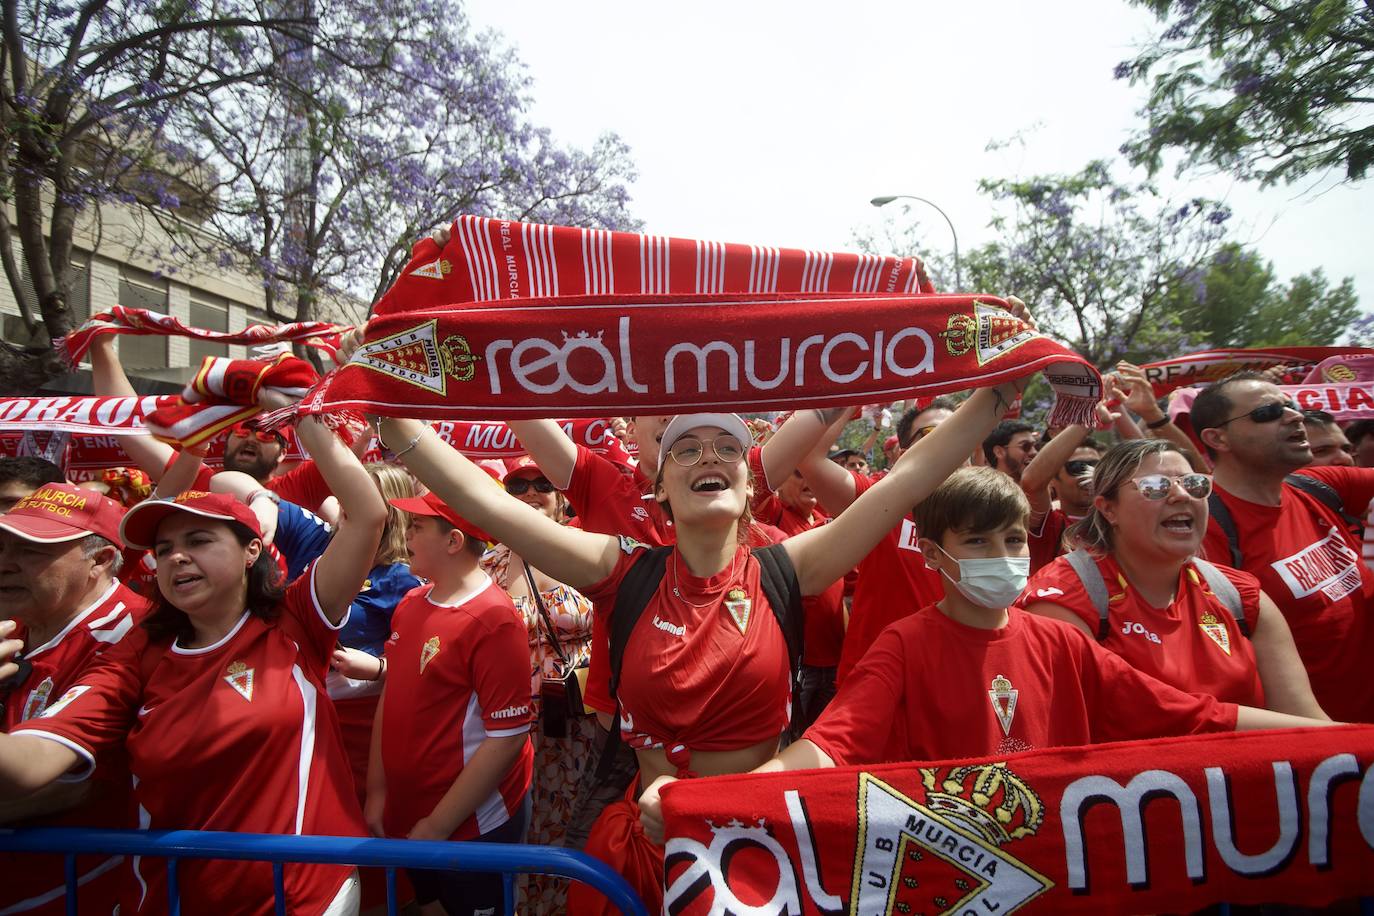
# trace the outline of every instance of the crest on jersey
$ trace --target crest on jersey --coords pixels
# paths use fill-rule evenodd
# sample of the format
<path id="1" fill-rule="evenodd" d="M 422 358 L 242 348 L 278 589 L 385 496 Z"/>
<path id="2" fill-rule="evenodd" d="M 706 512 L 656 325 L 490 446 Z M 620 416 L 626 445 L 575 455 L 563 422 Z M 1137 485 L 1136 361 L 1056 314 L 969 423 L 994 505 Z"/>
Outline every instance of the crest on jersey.
<path id="1" fill-rule="evenodd" d="M 724 601 L 724 605 L 741 633 L 745 634 L 751 612 L 752 603 L 746 591 L 741 588 L 736 587 L 729 590 Z"/>
<path id="2" fill-rule="evenodd" d="M 236 660 L 227 667 L 224 679 L 234 690 L 246 700 L 251 702 L 253 698 L 255 669 L 248 667 L 246 663 L 241 660 Z"/>
<path id="3" fill-rule="evenodd" d="M 1204 611 L 1199 626 L 1203 633 L 1219 646 L 1226 655 L 1231 656 L 1230 634 L 1224 623 L 1219 620 L 1211 611 Z"/>
<path id="4" fill-rule="evenodd" d="M 419 668 L 421 675 L 429 663 L 436 657 L 440 650 L 441 644 L 438 636 L 431 636 L 423 645 L 420 653 Z"/>
<path id="5" fill-rule="evenodd" d="M 949 316 L 946 329 L 938 335 L 944 339 L 949 355 L 957 358 L 973 351 L 980 367 L 1017 348 L 1038 335 L 1034 330 L 1002 308 L 974 300 L 972 315 L 958 311 Z"/>
<path id="6" fill-rule="evenodd" d="M 91 688 L 86 685 L 78 685 L 70 688 L 55 702 L 38 714 L 40 718 L 52 717 Z"/>
<path id="7" fill-rule="evenodd" d="M 41 716 L 47 707 L 48 700 L 55 686 L 52 677 L 46 677 L 30 694 L 25 703 L 21 716 L 21 722 Z"/>
<path id="8" fill-rule="evenodd" d="M 1005 736 L 1009 737 L 1010 730 L 1013 722 L 1019 695 L 1019 691 L 1004 675 L 998 674 L 991 682 L 988 694 L 994 710 Z"/>
<path id="9" fill-rule="evenodd" d="M 632 555 L 635 550 L 644 549 L 647 545 L 631 537 L 624 535 L 618 535 L 619 549 L 627 555 Z"/>

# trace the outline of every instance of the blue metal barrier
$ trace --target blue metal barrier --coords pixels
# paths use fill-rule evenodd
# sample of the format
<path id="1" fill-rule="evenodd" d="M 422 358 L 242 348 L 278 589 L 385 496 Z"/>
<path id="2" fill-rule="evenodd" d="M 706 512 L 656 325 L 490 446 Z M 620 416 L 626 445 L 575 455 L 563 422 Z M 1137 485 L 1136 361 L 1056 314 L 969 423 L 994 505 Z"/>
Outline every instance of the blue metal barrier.
<path id="1" fill-rule="evenodd" d="M 0 851 L 61 854 L 67 858 L 67 914 L 77 915 L 76 854 L 121 854 L 168 858 L 169 911 L 174 916 L 180 916 L 175 864 L 179 858 L 247 860 L 273 862 L 277 914 L 286 916 L 282 862 L 327 863 L 386 868 L 388 913 L 397 913 L 395 868 L 503 873 L 507 913 L 514 913 L 514 873 L 539 873 L 568 877 L 597 889 L 627 916 L 648 916 L 644 904 L 625 880 L 601 862 L 582 852 L 554 847 L 466 842 L 445 842 L 198 831 L 131 831 L 66 828 L 32 828 L 0 831 Z"/>

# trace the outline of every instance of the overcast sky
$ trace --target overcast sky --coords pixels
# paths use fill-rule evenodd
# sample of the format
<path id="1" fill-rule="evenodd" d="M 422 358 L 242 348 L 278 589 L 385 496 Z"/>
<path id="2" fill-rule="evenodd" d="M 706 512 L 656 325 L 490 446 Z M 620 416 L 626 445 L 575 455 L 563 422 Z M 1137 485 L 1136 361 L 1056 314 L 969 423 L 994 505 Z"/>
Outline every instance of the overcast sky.
<path id="1" fill-rule="evenodd" d="M 570 2 L 476 0 L 467 7 L 474 25 L 501 31 L 533 76 L 534 118 L 565 142 L 588 146 L 603 131 L 615 131 L 630 143 L 638 173 L 632 208 L 651 233 L 771 245 L 852 251 L 851 231 L 884 217 L 867 202 L 876 195 L 908 193 L 932 199 L 950 215 L 964 250 L 991 239 L 989 203 L 975 190 L 978 179 L 1076 171 L 1093 158 L 1112 158 L 1134 125 L 1145 89 L 1114 80 L 1111 72 L 1152 30 L 1151 18 L 1120 0 L 987 0 L 971 3 L 850 0 L 846 3 L 699 0 L 690 4 L 596 0 Z M 1366 253 L 1374 216 L 1369 205 L 1374 186 L 1281 187 L 1262 192 L 1222 176 L 1163 182 L 1171 195 L 1224 198 L 1235 211 L 1231 234 L 1271 258 L 1281 279 L 1320 266 L 1333 278 L 1354 276 L 1364 310 L 1374 310 L 1374 267 Z M 949 249 L 949 230 L 937 213 L 913 209 L 933 248 Z M 990 152 L 988 142 L 1017 135 L 1026 142 Z"/>

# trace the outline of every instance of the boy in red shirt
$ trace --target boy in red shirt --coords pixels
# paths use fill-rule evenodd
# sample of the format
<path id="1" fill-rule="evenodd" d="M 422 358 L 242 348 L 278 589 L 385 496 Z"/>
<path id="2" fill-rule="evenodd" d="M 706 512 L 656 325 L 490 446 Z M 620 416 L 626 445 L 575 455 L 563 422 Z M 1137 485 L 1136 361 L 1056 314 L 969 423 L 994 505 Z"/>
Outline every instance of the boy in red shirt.
<path id="1" fill-rule="evenodd" d="M 465 840 L 522 843 L 529 820 L 532 753 L 528 735 L 531 724 L 528 633 L 509 597 L 477 565 L 489 537 L 430 494 L 391 502 L 413 516 L 406 535 L 413 573 L 431 581 L 407 594 L 396 608 L 379 673 L 387 678 L 374 727 L 365 816 L 374 835 L 430 840 Z M 408 871 L 423 912 L 453 915 L 505 911 L 500 874 Z"/>

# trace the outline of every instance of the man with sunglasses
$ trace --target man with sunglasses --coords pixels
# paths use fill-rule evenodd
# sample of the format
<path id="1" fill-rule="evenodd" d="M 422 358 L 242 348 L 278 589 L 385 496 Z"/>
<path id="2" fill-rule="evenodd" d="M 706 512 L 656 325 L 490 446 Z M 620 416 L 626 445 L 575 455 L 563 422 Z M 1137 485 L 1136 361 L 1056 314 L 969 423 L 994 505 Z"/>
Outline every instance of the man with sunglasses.
<path id="1" fill-rule="evenodd" d="M 983 451 L 987 464 L 1008 475 L 1019 482 L 1025 469 L 1034 458 L 1038 450 L 1036 430 L 1032 424 L 1022 420 L 1003 420 L 983 442 Z"/>
<path id="2" fill-rule="evenodd" d="M 1191 409 L 1191 424 L 1214 462 L 1214 494 L 1203 552 L 1207 559 L 1253 572 L 1287 619 L 1319 704 L 1336 721 L 1374 722 L 1374 679 L 1367 675 L 1374 653 L 1374 574 L 1361 561 L 1361 545 L 1345 515 L 1362 515 L 1374 496 L 1374 470 L 1349 467 L 1307 467 L 1312 457 L 1302 411 L 1262 374 L 1242 371 L 1201 391 Z M 1299 486 L 1287 478 L 1298 470 L 1317 483 Z M 1236 552 L 1219 518 L 1227 515 L 1235 534 Z"/>
<path id="3" fill-rule="evenodd" d="M 148 611 L 148 603 L 115 578 L 121 563 L 119 525 L 125 511 L 117 502 L 95 492 L 61 482 L 42 485 L 0 516 L 0 614 L 19 622 L 13 635 L 23 643 L 17 674 L 0 683 L 0 711 L 4 733 L 58 704 L 90 661 L 135 628 Z M 119 759 L 102 760 L 92 785 L 58 783 L 19 802 L 0 805 L 0 823 L 29 826 L 133 827 L 127 770 Z M 0 913 L 64 913 L 64 876 L 62 859 L 0 856 Z M 79 859 L 82 912 L 110 912 L 122 877 L 119 857 L 95 856 Z"/>
<path id="4" fill-rule="evenodd" d="M 1070 525 L 1087 515 L 1092 506 L 1091 477 L 1101 457 L 1101 449 L 1090 436 L 1088 426 L 1073 424 L 1063 429 L 1046 444 L 1023 470 L 1020 481 L 1031 507 L 1028 530 L 1031 575 L 1065 553 L 1063 535 Z"/>

